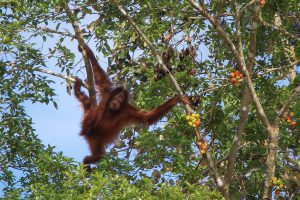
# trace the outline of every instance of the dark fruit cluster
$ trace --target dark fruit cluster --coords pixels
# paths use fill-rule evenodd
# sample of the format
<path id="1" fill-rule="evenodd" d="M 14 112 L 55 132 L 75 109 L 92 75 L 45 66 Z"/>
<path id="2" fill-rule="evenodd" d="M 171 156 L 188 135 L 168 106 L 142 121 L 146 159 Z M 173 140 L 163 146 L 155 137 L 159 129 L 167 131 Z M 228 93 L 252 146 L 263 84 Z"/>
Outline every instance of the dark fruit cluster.
<path id="1" fill-rule="evenodd" d="M 190 105 L 193 107 L 198 107 L 200 105 L 201 101 L 201 97 L 199 96 L 193 96 L 191 97 L 190 98 Z"/>

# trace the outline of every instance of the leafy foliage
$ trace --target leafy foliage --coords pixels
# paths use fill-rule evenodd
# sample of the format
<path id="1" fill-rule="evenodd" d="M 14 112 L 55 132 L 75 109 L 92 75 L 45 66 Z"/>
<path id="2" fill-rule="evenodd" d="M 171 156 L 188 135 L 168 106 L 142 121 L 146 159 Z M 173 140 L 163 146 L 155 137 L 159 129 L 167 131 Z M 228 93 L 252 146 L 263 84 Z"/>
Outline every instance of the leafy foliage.
<path id="1" fill-rule="evenodd" d="M 24 198 L 69 199 L 216 199 L 223 198 L 215 190 L 215 184 L 204 157 L 199 153 L 195 143 L 194 130 L 185 123 L 183 107 L 178 107 L 158 124 L 147 129 L 143 127 L 130 127 L 121 134 L 120 141 L 108 150 L 108 155 L 98 166 L 90 177 L 85 176 L 81 166 L 59 152 L 55 152 L 51 146 L 44 147 L 33 129 L 31 119 L 24 110 L 24 102 L 52 104 L 57 108 L 54 98 L 55 94 L 52 85 L 50 70 L 69 76 L 83 71 L 75 61 L 75 51 L 69 45 L 75 43 L 70 18 L 76 18 L 85 39 L 95 41 L 98 52 L 107 59 L 109 73 L 116 83 L 124 84 L 131 91 L 133 102 L 141 108 L 150 109 L 160 104 L 176 92 L 166 73 L 160 69 L 157 60 L 141 37 L 119 11 L 113 1 L 84 1 L 76 0 L 68 2 L 75 16 L 67 16 L 64 10 L 64 1 L 25 1 L 5 0 L 0 2 L 0 51 L 3 55 L 0 59 L 0 110 L 1 114 L 0 125 L 0 178 L 3 190 L 3 198 L 12 199 Z M 238 64 L 229 47 L 213 26 L 186 1 L 123 1 L 118 1 L 125 9 L 152 42 L 181 87 L 190 96 L 195 96 L 201 99 L 195 110 L 201 115 L 202 133 L 209 144 L 209 150 L 216 161 L 217 170 L 222 175 L 225 171 L 241 113 L 242 92 L 245 85 L 243 81 L 234 87 L 229 82 L 229 73 L 237 69 Z M 280 16 L 282 28 L 296 37 L 291 37 L 269 26 L 264 26 L 259 20 L 257 25 L 255 62 L 251 77 L 257 94 L 270 121 L 274 120 L 280 108 L 299 85 L 299 65 L 290 67 L 291 63 L 299 59 L 299 24 L 299 4 L 298 0 L 284 1 L 275 1 L 269 0 L 264 7 L 260 7 L 262 20 L 272 25 L 276 16 Z M 257 114 L 256 107 L 251 103 L 249 109 L 248 120 L 239 146 L 234 176 L 229 189 L 232 199 L 260 199 L 265 177 L 268 136 Z M 280 136 L 275 175 L 285 180 L 284 192 L 280 195 L 297 195 L 300 174 L 299 163 L 299 125 L 300 105 L 299 98 L 289 106 L 289 112 L 294 112 L 295 126 L 291 126 L 283 119 L 280 124 Z M 235 7 L 233 1 L 205 1 L 205 5 L 228 34 L 234 43 L 239 43 L 236 34 Z M 254 20 L 255 6 L 249 6 L 241 17 L 242 51 L 248 60 L 251 56 L 251 26 Z M 244 6 L 250 1 L 238 0 L 238 9 Z"/>

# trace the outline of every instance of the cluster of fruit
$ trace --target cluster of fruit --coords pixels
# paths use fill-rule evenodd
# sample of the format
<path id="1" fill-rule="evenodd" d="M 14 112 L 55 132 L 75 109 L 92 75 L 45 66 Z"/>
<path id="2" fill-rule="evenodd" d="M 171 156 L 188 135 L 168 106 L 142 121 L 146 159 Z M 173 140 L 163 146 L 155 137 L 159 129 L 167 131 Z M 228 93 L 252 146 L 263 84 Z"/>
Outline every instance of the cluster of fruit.
<path id="1" fill-rule="evenodd" d="M 197 141 L 197 146 L 200 147 L 201 151 L 200 150 L 201 154 L 206 154 L 208 148 L 208 144 L 207 143 L 203 141 L 199 141 L 198 143 Z"/>
<path id="2" fill-rule="evenodd" d="M 284 116 L 285 121 L 291 126 L 295 126 L 296 124 L 296 122 L 292 120 L 292 116 L 293 118 L 295 114 L 294 112 L 290 112 L 290 113 Z"/>
<path id="3" fill-rule="evenodd" d="M 200 126 L 200 115 L 198 114 L 193 114 L 189 115 L 186 115 L 186 120 L 187 120 L 189 125 L 193 127 L 197 127 Z"/>
<path id="4" fill-rule="evenodd" d="M 276 187 L 275 194 L 278 195 L 280 193 L 280 189 L 282 189 L 284 185 L 283 184 L 282 180 L 275 177 L 273 177 L 272 180 L 272 184 Z"/>
<path id="5" fill-rule="evenodd" d="M 243 78 L 243 74 L 238 71 L 234 71 L 236 72 L 231 72 L 230 75 L 230 81 L 233 86 L 238 86 L 240 80 Z"/>

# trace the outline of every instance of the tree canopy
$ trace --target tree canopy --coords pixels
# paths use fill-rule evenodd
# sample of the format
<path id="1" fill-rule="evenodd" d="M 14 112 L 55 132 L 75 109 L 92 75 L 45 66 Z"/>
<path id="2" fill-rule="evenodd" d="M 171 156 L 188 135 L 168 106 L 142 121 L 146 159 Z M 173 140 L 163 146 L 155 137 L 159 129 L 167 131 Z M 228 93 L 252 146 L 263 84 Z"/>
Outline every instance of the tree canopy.
<path id="1" fill-rule="evenodd" d="M 300 164 L 299 160 L 300 142 L 300 103 L 299 99 L 300 91 L 299 61 L 300 57 L 300 6 L 298 0 L 273 0 L 197 1 L 109 0 L 67 1 L 1 0 L 0 5 L 0 104 L 1 119 L 0 124 L 0 185 L 3 199 L 97 199 L 248 199 L 297 198 L 300 194 Z M 75 75 L 85 80 L 89 96 L 94 99 L 92 71 L 88 59 L 75 48 L 84 42 L 94 47 L 96 56 L 106 59 L 104 66 L 115 84 L 123 85 L 130 91 L 132 103 L 145 110 L 155 107 L 174 94 L 189 95 L 190 102 L 178 106 L 158 123 L 150 127 L 129 127 L 123 130 L 117 143 L 108 148 L 106 157 L 97 164 L 92 174 L 86 174 L 82 165 L 58 152 L 51 146 L 44 146 L 32 126 L 32 118 L 25 112 L 24 102 L 41 102 L 60 110 L 55 100 L 56 92 L 53 87 L 52 75 L 65 81 L 66 91 L 71 95 Z"/>

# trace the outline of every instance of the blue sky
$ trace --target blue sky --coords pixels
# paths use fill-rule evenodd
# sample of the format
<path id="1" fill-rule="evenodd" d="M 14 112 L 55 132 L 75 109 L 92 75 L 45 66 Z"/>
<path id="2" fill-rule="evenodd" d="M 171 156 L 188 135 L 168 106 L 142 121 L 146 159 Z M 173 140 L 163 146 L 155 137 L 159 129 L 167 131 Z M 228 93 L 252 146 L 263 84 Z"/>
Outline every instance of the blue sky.
<path id="1" fill-rule="evenodd" d="M 53 86 L 58 96 L 55 98 L 58 104 L 58 109 L 56 110 L 52 104 L 47 105 L 38 103 L 33 104 L 31 103 L 26 103 L 25 106 L 28 115 L 32 117 L 34 125 L 32 126 L 36 129 L 36 133 L 45 145 L 56 146 L 55 151 L 62 151 L 65 156 L 71 157 L 78 161 L 82 161 L 83 157 L 90 153 L 86 142 L 83 137 L 79 136 L 80 128 L 80 122 L 82 115 L 82 110 L 79 103 L 73 94 L 70 96 L 67 94 L 65 84 L 60 84 L 64 80 L 57 78 L 52 78 L 56 82 Z"/>
<path id="2" fill-rule="evenodd" d="M 31 117 L 34 124 L 33 127 L 37 130 L 35 132 L 45 145 L 55 146 L 55 151 L 62 151 L 64 155 L 73 158 L 77 161 L 81 162 L 86 155 L 90 154 L 88 146 L 84 138 L 79 135 L 82 116 L 82 108 L 72 92 L 71 96 L 67 93 L 65 80 L 60 78 L 49 75 L 49 78 L 55 82 L 51 85 L 57 95 L 55 99 L 58 105 L 58 109 L 56 109 L 51 102 L 49 105 L 38 103 L 33 104 L 30 102 L 25 102 L 25 107 L 27 114 Z M 76 65 L 81 60 L 79 64 L 74 67 L 74 73 L 81 67 L 83 66 L 82 56 L 78 49 L 78 44 L 76 40 L 70 41 L 67 37 L 62 43 L 76 55 L 75 61 Z M 58 39 L 56 36 L 43 42 L 42 38 L 33 38 L 29 39 L 32 43 L 36 43 L 36 48 L 40 47 L 42 52 L 47 55 L 48 51 L 48 48 L 53 48 Z M 60 69 L 55 66 L 57 59 L 51 59 L 46 61 L 47 70 L 60 73 Z M 102 57 L 99 62 L 104 69 L 106 69 L 107 63 L 102 61 L 107 59 Z M 95 52 L 95 43 L 92 41 L 88 43 L 91 49 Z M 85 77 L 85 70 L 81 70 L 80 74 L 73 74 L 82 77 Z M 50 28 L 56 24 L 49 24 Z M 65 24 L 65 28 L 69 27 Z M 31 35 L 23 35 L 28 37 Z M 64 72 L 60 74 L 66 75 Z"/>
<path id="3" fill-rule="evenodd" d="M 38 103 L 33 104 L 30 102 L 26 102 L 25 107 L 27 114 L 31 117 L 34 124 L 33 127 L 37 130 L 35 132 L 45 145 L 55 146 L 55 151 L 62 151 L 64 155 L 73 158 L 77 161 L 81 162 L 86 155 L 90 154 L 88 146 L 84 138 L 79 135 L 82 116 L 82 109 L 79 101 L 75 98 L 73 90 L 71 96 L 67 94 L 65 79 L 60 78 L 49 75 L 49 78 L 55 82 L 50 86 L 54 89 L 57 96 L 54 98 L 58 105 L 58 109 L 56 109 L 51 102 L 49 105 Z M 78 63 L 79 59 L 81 62 L 74 67 L 74 73 L 81 67 L 83 66 L 82 56 L 78 49 L 78 43 L 74 40 L 72 41 L 66 40 L 63 44 L 75 54 L 76 58 L 74 63 Z M 46 52 L 55 45 L 57 38 L 55 37 L 43 43 L 36 40 L 37 46 L 43 45 L 42 52 Z M 59 68 L 55 66 L 57 60 L 51 59 L 46 64 L 47 66 L 47 70 L 60 73 Z M 103 62 L 104 58 L 102 57 L 99 61 L 102 67 L 106 70 L 107 66 L 106 62 Z M 95 43 L 90 41 L 89 46 L 95 53 Z M 85 70 L 81 70 L 80 74 L 73 74 L 81 77 L 85 77 Z M 66 75 L 64 72 L 60 74 Z"/>

